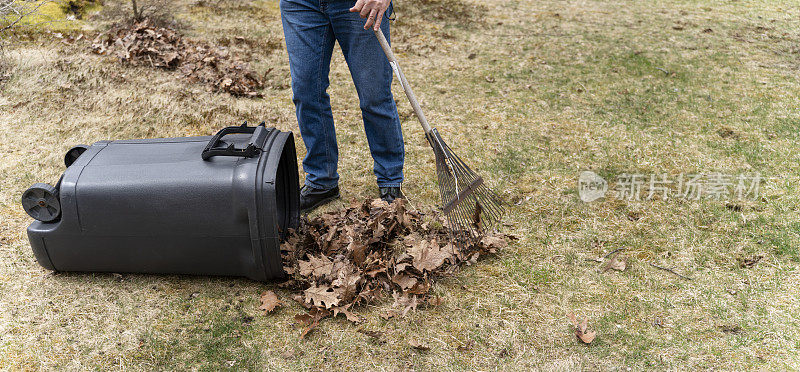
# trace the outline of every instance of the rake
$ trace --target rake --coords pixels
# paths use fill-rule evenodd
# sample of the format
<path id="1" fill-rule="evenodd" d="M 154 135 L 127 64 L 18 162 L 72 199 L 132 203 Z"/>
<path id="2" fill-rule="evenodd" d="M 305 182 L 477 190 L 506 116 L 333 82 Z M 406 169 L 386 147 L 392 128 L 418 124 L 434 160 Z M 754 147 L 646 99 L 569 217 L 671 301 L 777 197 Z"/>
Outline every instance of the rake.
<path id="1" fill-rule="evenodd" d="M 381 31 L 375 31 L 378 40 L 414 111 L 422 126 L 428 141 L 434 151 L 443 212 L 446 216 L 450 233 L 456 241 L 473 240 L 492 228 L 501 218 L 504 212 L 503 204 L 499 197 L 490 189 L 486 185 L 482 177 L 471 170 L 452 150 L 442 138 L 436 129 L 431 127 L 422 111 L 417 99 L 398 63 L 387 40 Z"/>

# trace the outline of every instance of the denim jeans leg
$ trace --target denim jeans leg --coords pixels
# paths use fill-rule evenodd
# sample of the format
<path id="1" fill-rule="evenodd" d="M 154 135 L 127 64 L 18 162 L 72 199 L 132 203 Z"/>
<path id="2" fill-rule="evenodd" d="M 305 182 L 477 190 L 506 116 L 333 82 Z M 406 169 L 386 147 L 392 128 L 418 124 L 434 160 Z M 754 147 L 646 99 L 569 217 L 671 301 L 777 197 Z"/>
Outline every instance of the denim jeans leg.
<path id="1" fill-rule="evenodd" d="M 360 18 L 359 14 L 348 12 L 354 1 L 342 1 L 340 2 L 331 2 L 328 11 L 336 38 L 339 42 L 358 94 L 364 127 L 374 164 L 373 169 L 379 187 L 399 187 L 403 180 L 404 146 L 402 131 L 397 109 L 391 90 L 393 72 L 372 29 L 364 30 L 365 19 Z M 381 28 L 388 41 L 389 37 L 391 7 L 382 20 Z"/>
<path id="2" fill-rule="evenodd" d="M 321 7 L 319 0 L 281 0 L 280 5 L 282 22 L 289 59 L 294 103 L 296 108 L 296 114 L 301 133 L 307 152 L 303 162 L 303 168 L 306 174 L 305 184 L 318 189 L 329 189 L 338 185 L 339 176 L 337 171 L 338 153 L 333 117 L 328 93 L 330 63 L 335 40 L 330 20 Z"/>

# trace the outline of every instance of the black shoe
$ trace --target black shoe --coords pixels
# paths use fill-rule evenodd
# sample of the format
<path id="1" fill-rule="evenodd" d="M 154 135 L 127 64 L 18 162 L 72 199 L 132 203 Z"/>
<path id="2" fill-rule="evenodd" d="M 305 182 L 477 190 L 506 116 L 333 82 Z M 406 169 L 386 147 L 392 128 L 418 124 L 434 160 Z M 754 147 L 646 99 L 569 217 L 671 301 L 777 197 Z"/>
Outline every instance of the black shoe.
<path id="1" fill-rule="evenodd" d="M 329 190 L 318 189 L 305 185 L 300 189 L 300 208 L 302 213 L 308 212 L 339 197 L 340 196 L 339 187 L 337 186 Z"/>
<path id="2" fill-rule="evenodd" d="M 380 198 L 390 204 L 395 200 L 399 198 L 401 199 L 405 197 L 404 196 L 401 191 L 401 187 L 379 187 Z"/>

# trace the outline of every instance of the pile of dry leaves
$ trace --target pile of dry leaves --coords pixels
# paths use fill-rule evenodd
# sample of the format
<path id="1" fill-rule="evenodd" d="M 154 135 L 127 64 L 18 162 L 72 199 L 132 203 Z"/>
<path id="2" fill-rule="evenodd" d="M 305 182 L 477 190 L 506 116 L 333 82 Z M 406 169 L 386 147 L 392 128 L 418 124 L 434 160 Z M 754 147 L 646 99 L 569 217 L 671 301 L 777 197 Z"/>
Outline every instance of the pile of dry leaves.
<path id="1" fill-rule="evenodd" d="M 436 306 L 442 301 L 429 293 L 434 278 L 454 271 L 459 265 L 475 263 L 480 256 L 495 253 L 506 245 L 510 236 L 498 233 L 488 234 L 473 242 L 455 245 L 450 241 L 442 218 L 435 214 L 409 210 L 406 202 L 401 199 L 389 205 L 378 198 L 354 204 L 344 210 L 326 213 L 309 220 L 303 220 L 298 230 L 293 232 L 282 246 L 286 272 L 293 277 L 286 285 L 299 291 L 294 298 L 309 311 L 295 317 L 303 328 L 303 336 L 316 326 L 322 318 L 342 314 L 355 323 L 361 320 L 352 310 L 354 306 L 364 305 L 391 296 L 394 302 L 391 310 L 382 316 L 386 318 L 401 316 L 420 305 Z M 271 290 L 262 296 L 262 309 L 269 312 L 281 303 Z"/>
<path id="2" fill-rule="evenodd" d="M 167 69 L 179 69 L 190 81 L 208 84 L 216 91 L 229 93 L 236 96 L 256 97 L 260 95 L 257 90 L 263 86 L 262 81 L 247 63 L 238 60 L 226 49 L 184 39 L 180 34 L 173 29 L 154 26 L 147 20 L 127 26 L 115 28 L 108 32 L 100 34 L 94 39 L 91 48 L 95 53 L 103 55 L 115 55 L 124 63 Z"/>

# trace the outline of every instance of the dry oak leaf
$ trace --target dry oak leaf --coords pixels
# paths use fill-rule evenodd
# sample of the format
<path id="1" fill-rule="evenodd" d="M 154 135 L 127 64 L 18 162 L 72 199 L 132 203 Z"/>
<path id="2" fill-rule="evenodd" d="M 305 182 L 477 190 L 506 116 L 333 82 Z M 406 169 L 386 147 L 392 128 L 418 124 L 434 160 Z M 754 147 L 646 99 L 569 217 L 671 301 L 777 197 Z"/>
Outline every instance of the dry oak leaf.
<path id="1" fill-rule="evenodd" d="M 489 235 L 482 238 L 480 243 L 487 248 L 490 253 L 495 253 L 499 249 L 505 248 L 507 246 L 507 242 L 503 237 L 493 235 Z"/>
<path id="2" fill-rule="evenodd" d="M 318 325 L 320 320 L 330 315 L 330 311 L 323 309 L 311 308 L 308 313 L 304 314 L 295 314 L 295 321 L 300 324 L 303 328 L 301 335 L 301 338 L 305 338 L 306 335 Z"/>
<path id="3" fill-rule="evenodd" d="M 609 270 L 624 271 L 627 267 L 627 261 L 623 259 L 619 259 L 615 256 L 614 256 L 604 265 L 603 270 L 604 272 Z"/>
<path id="4" fill-rule="evenodd" d="M 589 344 L 595 339 L 596 335 L 596 331 L 587 331 L 588 323 L 588 317 L 584 317 L 584 320 L 580 323 L 578 322 L 576 317 L 574 313 L 569 313 L 568 317 L 570 321 L 575 327 L 575 334 L 577 338 L 585 344 Z"/>
<path id="5" fill-rule="evenodd" d="M 394 315 L 400 315 L 401 317 L 405 317 L 407 313 L 411 310 L 415 310 L 418 305 L 417 296 L 413 295 L 409 296 L 409 293 L 402 293 L 395 291 L 393 293 L 394 302 L 392 306 L 393 309 L 398 307 L 402 310 L 393 310 Z M 399 311 L 399 314 L 397 312 Z"/>
<path id="6" fill-rule="evenodd" d="M 337 306 L 330 309 L 333 311 L 334 317 L 339 316 L 337 315 L 341 313 L 341 314 L 345 315 L 346 319 L 354 323 L 358 323 L 362 322 L 362 320 L 357 314 L 350 311 L 349 311 L 347 307 L 343 306 Z"/>
<path id="7" fill-rule="evenodd" d="M 363 265 L 366 259 L 367 246 L 356 241 L 352 240 L 347 247 L 347 251 L 351 252 L 353 260 L 357 266 Z"/>
<path id="8" fill-rule="evenodd" d="M 427 302 L 428 306 L 439 306 L 443 303 L 443 299 L 444 298 L 436 296 L 438 297 L 432 297 L 427 299 Z"/>
<path id="9" fill-rule="evenodd" d="M 306 335 L 318 325 L 318 321 L 314 317 L 309 314 L 296 314 L 295 317 L 295 321 L 300 324 L 303 328 L 301 335 L 301 338 L 305 338 Z"/>
<path id="10" fill-rule="evenodd" d="M 408 293 L 421 295 L 427 293 L 431 287 L 430 282 L 424 281 L 418 281 L 418 283 L 411 288 L 407 290 Z"/>
<path id="11" fill-rule="evenodd" d="M 468 340 L 465 344 L 461 344 L 457 346 L 457 350 L 461 352 L 469 351 L 473 349 L 474 347 L 475 342 L 472 340 Z"/>
<path id="12" fill-rule="evenodd" d="M 745 258 L 740 258 L 739 261 L 739 266 L 742 268 L 751 268 L 755 266 L 763 257 L 764 256 L 758 255 L 754 256 Z"/>
<path id="13" fill-rule="evenodd" d="M 261 302 L 259 309 L 264 311 L 264 314 L 270 313 L 277 307 L 283 305 L 283 302 L 279 300 L 276 294 L 272 291 L 265 291 L 260 298 Z"/>
<path id="14" fill-rule="evenodd" d="M 339 305 L 340 300 L 335 292 L 328 286 L 322 285 L 324 286 L 314 286 L 309 288 L 304 291 L 305 295 L 305 302 L 310 303 L 318 307 L 324 307 L 329 310 L 331 307 Z"/>
<path id="15" fill-rule="evenodd" d="M 444 250 L 435 242 L 422 241 L 421 243 L 409 249 L 408 252 L 413 258 L 413 263 L 414 267 L 421 271 L 425 270 L 429 271 L 433 271 L 442 265 L 447 258 L 451 257 L 451 254 Z"/>
<path id="16" fill-rule="evenodd" d="M 404 290 L 414 287 L 417 283 L 417 279 L 411 276 L 401 273 L 395 275 L 392 279 L 392 281 L 400 286 Z"/>
<path id="17" fill-rule="evenodd" d="M 333 267 L 333 262 L 325 256 L 320 255 L 320 257 L 310 256 L 308 261 L 299 260 L 298 262 L 300 270 L 300 275 L 307 277 L 311 276 L 319 278 L 330 274 Z"/>
<path id="18" fill-rule="evenodd" d="M 411 347 L 418 350 L 425 351 L 430 349 L 430 347 L 423 343 L 415 339 L 411 339 L 407 342 Z"/>
<path id="19" fill-rule="evenodd" d="M 367 330 L 359 328 L 356 331 L 374 339 L 379 340 L 383 338 L 384 334 L 384 332 Z"/>
<path id="20" fill-rule="evenodd" d="M 361 279 L 360 275 L 353 273 L 346 274 L 340 271 L 338 278 L 332 281 L 331 285 L 340 288 L 348 290 L 354 290 L 356 286 Z"/>

